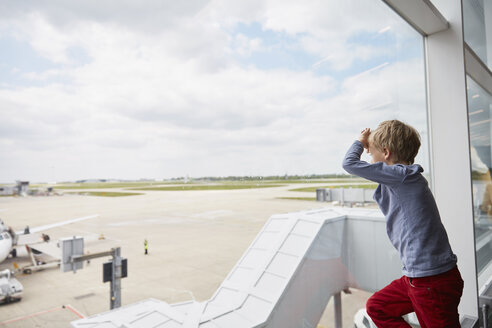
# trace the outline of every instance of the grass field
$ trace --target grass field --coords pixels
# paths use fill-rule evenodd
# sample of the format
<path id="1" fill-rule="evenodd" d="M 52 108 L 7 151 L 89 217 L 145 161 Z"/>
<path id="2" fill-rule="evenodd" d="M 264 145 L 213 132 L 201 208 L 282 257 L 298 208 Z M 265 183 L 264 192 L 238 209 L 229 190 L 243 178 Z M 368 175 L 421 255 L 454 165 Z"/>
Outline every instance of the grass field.
<path id="1" fill-rule="evenodd" d="M 52 187 L 55 189 L 69 190 L 72 189 L 76 190 L 79 189 L 102 189 L 117 188 L 140 187 L 145 187 L 150 186 L 170 184 L 174 184 L 175 183 L 157 182 L 118 182 L 116 183 L 82 183 L 74 184 L 56 185 Z"/>
<path id="2" fill-rule="evenodd" d="M 355 183 L 366 182 L 368 181 L 360 178 L 347 179 L 345 178 L 335 178 L 331 179 L 294 179 L 290 179 L 282 180 L 284 179 L 268 180 L 247 181 L 247 183 L 265 183 L 286 184 L 310 184 L 333 183 Z M 236 181 L 230 181 L 234 183 Z"/>
<path id="3" fill-rule="evenodd" d="M 375 188 L 377 184 L 363 184 L 368 181 L 357 177 L 337 177 L 331 178 L 319 177 L 307 178 L 273 177 L 264 179 L 259 177 L 253 179 L 221 178 L 210 178 L 190 179 L 186 184 L 182 179 L 166 181 L 150 181 L 100 182 L 68 183 L 62 183 L 54 185 L 42 184 L 31 185 L 30 187 L 46 188 L 50 186 L 56 191 L 68 190 L 81 191 L 71 193 L 75 194 L 92 196 L 113 197 L 120 197 L 138 195 L 142 194 L 133 191 L 182 191 L 205 190 L 232 190 L 280 187 L 291 184 L 326 184 L 330 183 L 336 185 L 296 188 L 288 191 L 314 192 L 319 188 L 335 188 L 342 187 L 365 188 Z M 130 191 L 128 192 L 107 192 L 97 191 L 97 189 L 122 189 Z M 300 197 L 286 198 L 284 199 L 313 200 L 310 198 Z M 342 184 L 350 183 L 350 185 L 342 185 Z"/>
<path id="4" fill-rule="evenodd" d="M 267 188 L 280 187 L 285 185 L 277 184 L 256 184 L 247 182 L 249 183 L 233 184 L 212 184 L 192 185 L 170 186 L 160 187 L 138 188 L 127 188 L 130 190 L 158 191 L 178 191 L 207 190 L 227 190 L 244 189 Z"/>
<path id="5" fill-rule="evenodd" d="M 153 191 L 182 191 L 205 190 L 229 190 L 244 189 L 267 188 L 280 187 L 289 184 L 312 184 L 335 183 L 353 183 L 352 185 L 343 187 L 366 188 L 375 188 L 376 184 L 362 184 L 368 180 L 357 178 L 333 178 L 321 179 L 279 179 L 235 180 L 222 180 L 214 181 L 192 180 L 186 184 L 181 181 L 163 181 L 159 182 L 155 181 L 151 182 L 147 181 L 143 182 L 109 182 L 81 183 L 61 184 L 53 186 L 55 190 L 68 190 L 111 189 L 115 188 L 128 190 Z M 315 192 L 317 188 L 337 188 L 343 185 L 336 185 L 317 187 L 309 187 L 292 189 L 289 191 Z M 129 196 L 134 194 L 105 193 L 87 192 L 81 194 L 110 197 Z"/>
<path id="6" fill-rule="evenodd" d="M 91 196 L 108 197 L 123 197 L 127 196 L 144 195 L 141 193 L 121 192 L 102 192 L 92 191 L 89 191 L 85 192 L 69 192 L 66 194 L 75 194 L 87 196 Z"/>

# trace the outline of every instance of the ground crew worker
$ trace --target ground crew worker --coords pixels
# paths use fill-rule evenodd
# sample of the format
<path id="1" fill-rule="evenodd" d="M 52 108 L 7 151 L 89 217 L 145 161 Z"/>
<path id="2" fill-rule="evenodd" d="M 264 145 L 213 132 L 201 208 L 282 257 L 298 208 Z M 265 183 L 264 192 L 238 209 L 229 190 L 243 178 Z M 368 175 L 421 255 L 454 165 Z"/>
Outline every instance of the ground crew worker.
<path id="1" fill-rule="evenodd" d="M 147 255 L 148 253 L 148 242 L 146 238 L 144 241 L 144 247 L 145 253 L 143 254 Z"/>

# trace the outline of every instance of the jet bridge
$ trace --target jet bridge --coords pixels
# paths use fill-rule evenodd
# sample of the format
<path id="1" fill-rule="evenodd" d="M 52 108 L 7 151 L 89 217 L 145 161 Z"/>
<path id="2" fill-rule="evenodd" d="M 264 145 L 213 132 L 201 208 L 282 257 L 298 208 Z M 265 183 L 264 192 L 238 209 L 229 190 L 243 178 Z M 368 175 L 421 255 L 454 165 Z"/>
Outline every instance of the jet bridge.
<path id="1" fill-rule="evenodd" d="M 390 244 L 386 235 L 384 218 L 378 210 L 356 209 L 336 209 L 330 208 L 272 216 L 212 297 L 204 302 L 193 301 L 171 305 L 155 299 L 150 299 L 70 323 L 73 328 L 146 327 L 175 328 L 251 328 L 255 327 L 284 328 L 311 328 L 316 327 L 331 296 L 335 295 L 350 287 L 373 291 L 385 286 L 387 282 L 401 276 L 401 266 L 397 252 Z"/>

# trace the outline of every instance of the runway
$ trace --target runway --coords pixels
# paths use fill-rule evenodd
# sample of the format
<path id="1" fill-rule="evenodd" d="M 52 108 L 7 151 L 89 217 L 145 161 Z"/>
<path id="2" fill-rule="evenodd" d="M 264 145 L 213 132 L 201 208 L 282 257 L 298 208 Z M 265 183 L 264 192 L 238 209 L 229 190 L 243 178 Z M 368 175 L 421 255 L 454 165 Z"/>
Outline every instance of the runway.
<path id="1" fill-rule="evenodd" d="M 122 280 L 122 305 L 129 304 L 148 298 L 154 298 L 173 303 L 194 299 L 198 301 L 208 300 L 247 248 L 268 218 L 274 214 L 326 207 L 326 203 L 311 201 L 278 199 L 282 197 L 303 197 L 316 195 L 287 191 L 294 188 L 315 186 L 311 184 L 293 184 L 281 187 L 256 189 L 191 191 L 145 191 L 143 195 L 123 197 L 102 197 L 70 195 L 43 197 L 0 197 L 1 218 L 16 230 L 23 230 L 26 225 L 32 227 L 99 213 L 99 218 L 53 229 L 47 232 L 53 240 L 74 235 L 88 236 L 86 250 L 91 252 L 105 251 L 117 246 L 121 247 L 122 256 L 128 259 L 128 277 Z M 110 258 L 93 259 L 76 273 L 63 273 L 56 269 L 50 269 L 29 275 L 16 275 L 17 279 L 24 285 L 24 296 L 21 302 L 0 306 L 0 327 L 69 327 L 69 322 L 78 319 L 78 315 L 89 316 L 109 310 L 109 284 L 102 283 L 102 264 Z M 364 305 L 369 293 L 355 290 L 352 295 L 343 296 L 344 327 L 353 327 L 353 314 Z M 319 325 L 327 328 L 333 326 L 333 311 L 329 305 Z M 12 268 L 14 259 L 9 259 L 0 265 L 0 269 Z M 144 255 L 144 238 L 149 241 L 149 255 Z M 26 257 L 16 259 L 20 266 L 27 261 Z"/>

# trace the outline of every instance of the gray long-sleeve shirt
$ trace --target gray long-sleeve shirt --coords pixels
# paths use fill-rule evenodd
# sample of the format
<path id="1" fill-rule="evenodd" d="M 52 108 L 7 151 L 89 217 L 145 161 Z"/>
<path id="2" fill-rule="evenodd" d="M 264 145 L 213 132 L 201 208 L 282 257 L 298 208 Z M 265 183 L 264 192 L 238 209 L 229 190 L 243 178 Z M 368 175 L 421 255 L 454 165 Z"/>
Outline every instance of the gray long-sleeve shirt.
<path id="1" fill-rule="evenodd" d="M 422 176 L 423 168 L 418 164 L 408 165 L 399 164 L 389 165 L 382 162 L 371 164 L 359 159 L 364 149 L 361 141 L 355 141 L 347 152 L 343 162 L 343 168 L 348 172 L 375 182 L 379 183 L 373 197 L 386 217 L 386 225 L 387 233 L 391 242 L 398 251 L 403 265 L 403 275 L 415 278 L 436 275 L 450 270 L 456 265 L 457 259 L 451 248 L 446 231 L 441 221 L 438 209 L 433 196 L 428 186 L 427 180 Z"/>

